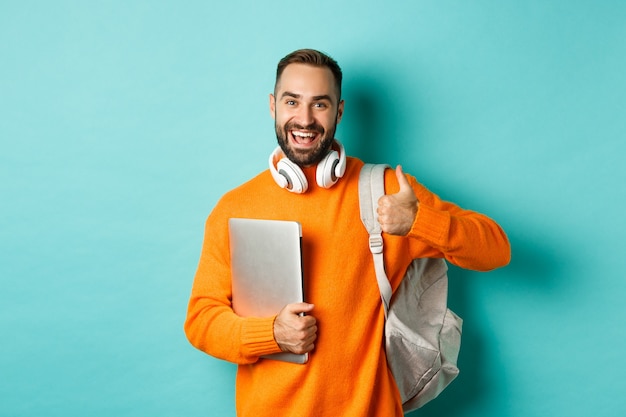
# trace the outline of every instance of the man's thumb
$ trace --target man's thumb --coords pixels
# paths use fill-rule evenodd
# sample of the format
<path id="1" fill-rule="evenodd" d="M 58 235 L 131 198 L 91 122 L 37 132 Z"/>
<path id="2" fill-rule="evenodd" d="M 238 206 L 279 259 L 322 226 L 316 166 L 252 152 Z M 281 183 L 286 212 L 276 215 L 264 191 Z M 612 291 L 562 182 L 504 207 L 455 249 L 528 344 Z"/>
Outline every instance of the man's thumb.
<path id="1" fill-rule="evenodd" d="M 288 309 L 292 314 L 296 314 L 307 313 L 313 310 L 314 306 L 313 304 L 307 303 L 301 302 L 303 303 L 296 303 L 288 305 Z"/>
<path id="2" fill-rule="evenodd" d="M 397 178 L 400 188 L 399 193 L 406 192 L 404 191 L 409 191 L 413 194 L 413 191 L 408 180 L 403 172 L 401 165 L 397 165 L 396 170 L 395 170 Z"/>

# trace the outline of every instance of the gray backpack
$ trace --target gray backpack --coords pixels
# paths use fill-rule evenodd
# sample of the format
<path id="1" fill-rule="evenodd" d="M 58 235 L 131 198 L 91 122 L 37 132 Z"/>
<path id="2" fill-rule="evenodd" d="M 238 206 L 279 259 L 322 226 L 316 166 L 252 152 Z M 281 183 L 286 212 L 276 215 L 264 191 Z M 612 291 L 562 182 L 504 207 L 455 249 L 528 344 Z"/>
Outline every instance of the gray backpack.
<path id="1" fill-rule="evenodd" d="M 447 265 L 444 259 L 415 258 L 408 268 L 400 285 L 392 296 L 392 289 L 384 269 L 382 232 L 376 213 L 379 198 L 384 194 L 384 173 L 387 165 L 365 164 L 360 173 L 359 192 L 361 218 L 370 236 L 369 244 L 373 257 L 377 279 L 386 316 L 385 333 L 385 345 L 388 364 L 395 379 L 401 395 L 404 413 L 415 410 L 439 395 L 448 384 L 458 375 L 459 371 L 456 365 L 460 347 L 462 319 L 447 308 Z"/>

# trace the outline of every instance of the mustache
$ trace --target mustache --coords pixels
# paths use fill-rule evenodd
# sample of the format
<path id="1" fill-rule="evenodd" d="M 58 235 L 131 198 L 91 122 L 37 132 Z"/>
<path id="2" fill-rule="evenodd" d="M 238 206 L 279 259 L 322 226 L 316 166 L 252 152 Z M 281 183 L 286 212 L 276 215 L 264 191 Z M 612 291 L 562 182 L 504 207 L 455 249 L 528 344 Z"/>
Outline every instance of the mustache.
<path id="1" fill-rule="evenodd" d="M 300 125 L 296 123 L 287 123 L 285 126 L 285 131 L 296 130 L 306 130 L 322 134 L 326 131 L 325 130 L 320 124 L 314 122 L 314 123 L 311 124 L 306 126 Z"/>

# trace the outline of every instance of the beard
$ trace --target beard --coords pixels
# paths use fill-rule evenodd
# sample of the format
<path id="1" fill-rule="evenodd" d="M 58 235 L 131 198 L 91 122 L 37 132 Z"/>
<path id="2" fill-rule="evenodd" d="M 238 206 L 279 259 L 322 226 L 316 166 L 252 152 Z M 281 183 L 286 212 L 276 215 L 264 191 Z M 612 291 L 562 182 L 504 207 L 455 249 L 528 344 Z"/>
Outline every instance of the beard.
<path id="1" fill-rule="evenodd" d="M 336 118 L 332 128 L 327 131 L 320 125 L 316 123 L 307 126 L 303 126 L 293 123 L 288 123 L 282 127 L 275 123 L 275 128 L 277 140 L 280 147 L 286 157 L 293 162 L 302 167 L 306 167 L 314 165 L 320 162 L 327 154 L 331 150 L 336 130 Z M 308 150 L 295 149 L 291 146 L 288 138 L 290 130 L 309 130 L 320 134 L 321 136 L 316 147 Z"/>

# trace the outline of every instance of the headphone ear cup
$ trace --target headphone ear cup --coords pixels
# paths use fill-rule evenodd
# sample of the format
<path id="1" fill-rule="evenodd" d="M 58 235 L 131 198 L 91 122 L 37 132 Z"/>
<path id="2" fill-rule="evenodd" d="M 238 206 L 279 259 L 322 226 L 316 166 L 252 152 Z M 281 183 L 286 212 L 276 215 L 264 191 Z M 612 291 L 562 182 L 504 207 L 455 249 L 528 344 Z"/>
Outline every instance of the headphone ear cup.
<path id="1" fill-rule="evenodd" d="M 317 167 L 316 174 L 316 181 L 319 186 L 325 188 L 330 188 L 337 182 L 338 178 L 336 174 L 336 168 L 340 161 L 339 153 L 335 150 L 331 150 L 319 163 Z"/>
<path id="2" fill-rule="evenodd" d="M 346 163 L 347 165 L 345 149 L 343 145 L 340 141 L 336 140 L 335 139 L 335 143 L 338 145 L 339 159 L 338 163 L 335 166 L 335 175 L 337 178 L 341 178 L 344 176 L 346 169 Z"/>
<path id="3" fill-rule="evenodd" d="M 276 164 L 276 168 L 279 174 L 287 180 L 287 184 L 285 188 L 291 192 L 298 193 L 304 193 L 308 188 L 308 182 L 305 175 L 299 167 L 287 158 L 283 158 Z"/>

